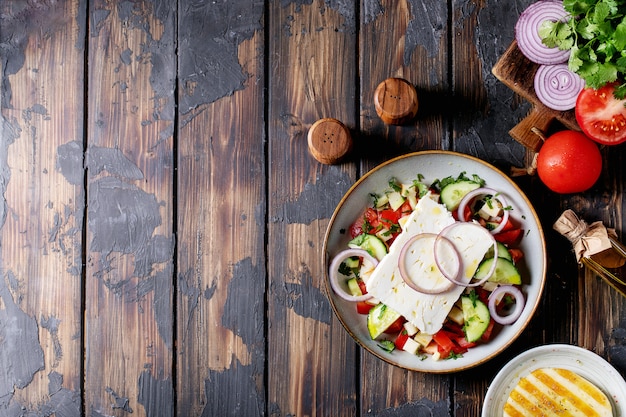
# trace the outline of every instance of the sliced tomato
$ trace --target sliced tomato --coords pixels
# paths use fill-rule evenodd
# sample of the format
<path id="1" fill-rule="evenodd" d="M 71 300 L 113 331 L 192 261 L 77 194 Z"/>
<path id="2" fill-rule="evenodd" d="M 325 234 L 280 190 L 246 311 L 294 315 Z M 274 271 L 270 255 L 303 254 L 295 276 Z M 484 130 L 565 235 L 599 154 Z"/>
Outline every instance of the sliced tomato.
<path id="1" fill-rule="evenodd" d="M 604 145 L 616 145 L 626 141 L 626 99 L 622 100 L 617 99 L 614 95 L 614 87 L 618 84 L 612 83 L 606 85 L 599 89 L 585 88 L 579 93 L 575 108 L 575 113 L 578 124 L 582 130 L 588 137 L 597 142 Z"/>
<path id="2" fill-rule="evenodd" d="M 513 245 L 518 242 L 522 235 L 523 229 L 518 228 L 498 233 L 493 236 L 499 242 L 504 244 L 508 246 Z"/>

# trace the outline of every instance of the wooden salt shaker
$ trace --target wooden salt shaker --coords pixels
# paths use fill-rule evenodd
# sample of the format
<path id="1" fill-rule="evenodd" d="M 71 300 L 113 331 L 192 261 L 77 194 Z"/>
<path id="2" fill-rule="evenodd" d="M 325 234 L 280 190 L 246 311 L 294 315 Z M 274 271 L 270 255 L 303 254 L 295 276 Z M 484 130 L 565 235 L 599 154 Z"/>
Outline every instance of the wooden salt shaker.
<path id="1" fill-rule="evenodd" d="M 375 108 L 377 113 L 384 123 L 394 125 L 399 125 L 408 122 L 416 116 L 418 109 L 418 99 L 416 90 L 414 86 L 406 80 L 399 78 L 388 78 L 379 84 L 374 95 Z"/>
<path id="2" fill-rule="evenodd" d="M 308 131 L 308 144 L 310 152 L 317 161 L 326 164 L 335 164 L 339 162 L 349 153 L 352 148 L 352 139 L 349 131 L 345 125 L 337 119 L 331 118 L 324 118 L 315 122 Z"/>

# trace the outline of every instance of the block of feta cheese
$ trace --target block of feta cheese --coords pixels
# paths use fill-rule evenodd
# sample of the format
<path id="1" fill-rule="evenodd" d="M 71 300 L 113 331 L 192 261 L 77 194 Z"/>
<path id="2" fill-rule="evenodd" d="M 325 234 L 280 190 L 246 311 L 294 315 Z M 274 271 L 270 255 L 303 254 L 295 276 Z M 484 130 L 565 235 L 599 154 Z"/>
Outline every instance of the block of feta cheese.
<path id="1" fill-rule="evenodd" d="M 415 209 L 404 224 L 402 233 L 398 236 L 391 246 L 388 254 L 383 258 L 367 281 L 368 292 L 387 306 L 401 314 L 422 332 L 433 334 L 440 330 L 449 312 L 466 287 L 455 285 L 447 291 L 437 294 L 427 294 L 416 291 L 407 285 L 400 274 L 398 263 L 403 246 L 418 234 L 427 233 L 437 234 L 456 221 L 445 206 L 428 197 L 420 199 Z M 461 226 L 458 231 L 446 237 L 454 244 L 460 258 L 462 273 L 458 279 L 463 282 L 469 282 L 488 249 L 493 245 L 493 241 L 485 238 L 484 234 L 475 232 L 476 228 L 465 228 Z"/>

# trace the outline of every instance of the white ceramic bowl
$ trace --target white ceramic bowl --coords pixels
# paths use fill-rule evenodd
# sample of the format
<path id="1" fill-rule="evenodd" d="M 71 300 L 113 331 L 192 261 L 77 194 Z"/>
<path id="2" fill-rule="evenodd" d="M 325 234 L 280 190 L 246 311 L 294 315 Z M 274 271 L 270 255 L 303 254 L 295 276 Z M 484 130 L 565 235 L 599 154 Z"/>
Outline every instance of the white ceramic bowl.
<path id="1" fill-rule="evenodd" d="M 614 416 L 618 417 L 626 415 L 626 383 L 617 370 L 600 356 L 586 349 L 576 346 L 561 344 L 554 344 L 537 347 L 520 354 L 503 367 L 493 380 L 488 389 L 483 406 L 482 417 L 491 417 L 497 415 L 502 415 L 502 411 L 510 393 L 517 384 L 519 380 L 537 369 L 547 367 L 555 367 L 567 369 L 576 373 L 594 384 L 607 395 L 613 406 Z"/>
<path id="2" fill-rule="evenodd" d="M 475 157 L 448 151 L 424 151 L 401 156 L 381 164 L 360 178 L 342 198 L 331 219 L 325 236 L 324 249 L 327 293 L 334 312 L 347 331 L 359 345 L 382 360 L 405 369 L 433 373 L 449 373 L 471 368 L 487 361 L 499 354 L 520 335 L 529 322 L 539 303 L 546 277 L 546 251 L 543 231 L 537 215 L 528 199 L 514 182 L 498 169 Z M 486 181 L 486 186 L 500 191 L 513 209 L 509 215 L 524 228 L 524 235 L 519 246 L 525 254 L 520 270 L 523 277 L 523 290 L 526 295 L 526 303 L 520 318 L 512 325 L 502 327 L 488 343 L 472 348 L 460 358 L 436 361 L 429 357 L 425 359 L 396 349 L 389 354 L 380 348 L 377 341 L 371 339 L 367 330 L 366 315 L 358 314 L 354 303 L 344 300 L 336 295 L 331 288 L 328 276 L 328 268 L 334 256 L 346 248 L 350 237 L 348 231 L 350 226 L 366 208 L 372 205 L 371 193 L 380 193 L 387 189 L 390 178 L 395 178 L 402 182 L 410 182 L 422 174 L 426 183 L 450 176 L 458 176 L 463 171 L 468 176 L 477 175 Z"/>

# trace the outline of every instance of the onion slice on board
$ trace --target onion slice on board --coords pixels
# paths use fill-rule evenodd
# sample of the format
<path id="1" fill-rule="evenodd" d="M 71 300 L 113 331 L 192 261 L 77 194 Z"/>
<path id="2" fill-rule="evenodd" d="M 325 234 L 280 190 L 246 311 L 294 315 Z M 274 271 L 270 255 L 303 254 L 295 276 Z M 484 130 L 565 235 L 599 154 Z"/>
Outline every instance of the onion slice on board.
<path id="1" fill-rule="evenodd" d="M 520 289 L 512 285 L 500 285 L 490 295 L 488 301 L 488 307 L 492 318 L 499 324 L 506 325 L 514 323 L 520 316 L 523 310 L 525 302 L 524 296 Z M 515 298 L 515 308 L 513 312 L 505 316 L 499 315 L 496 308 L 496 303 L 500 296 L 500 295 L 509 294 Z"/>
<path id="2" fill-rule="evenodd" d="M 585 86 L 585 81 L 575 73 L 569 70 L 567 64 L 557 64 L 553 65 L 541 65 L 536 72 L 534 79 L 534 90 L 539 100 L 545 105 L 553 110 L 562 111 L 566 111 L 575 107 L 577 98 L 580 92 Z"/>
<path id="3" fill-rule="evenodd" d="M 539 0 L 526 8 L 521 14 L 515 26 L 515 35 L 520 51 L 531 61 L 540 64 L 555 64 L 567 62 L 570 54 L 570 50 L 561 50 L 557 48 L 550 48 L 543 44 L 538 32 L 543 22 L 565 20 L 568 15 L 563 6 L 563 2 L 559 1 Z"/>
<path id="4" fill-rule="evenodd" d="M 442 262 L 438 258 L 440 251 L 439 247 L 445 238 L 454 244 L 454 239 L 461 239 L 464 237 L 473 236 L 482 233 L 486 239 L 490 242 L 493 248 L 493 257 L 497 259 L 498 253 L 498 246 L 496 241 L 492 234 L 486 229 L 478 224 L 470 222 L 456 222 L 442 229 L 442 231 L 436 236 L 434 254 L 436 263 L 439 264 Z M 444 268 L 440 269 L 443 275 L 450 281 L 458 286 L 469 287 L 476 287 L 485 283 L 493 274 L 496 268 L 497 262 L 493 262 L 491 267 L 485 277 L 478 281 L 474 282 L 466 282 L 460 281 L 461 275 L 466 271 L 466 267 L 461 261 L 461 267 L 456 275 L 450 274 Z M 469 229 L 465 231 L 459 231 L 460 227 Z"/>
<path id="5" fill-rule="evenodd" d="M 373 297 L 371 294 L 366 294 L 359 296 L 354 296 L 347 291 L 339 282 L 339 277 L 340 273 L 338 271 L 339 267 L 344 260 L 350 257 L 356 256 L 364 258 L 374 265 L 378 265 L 378 261 L 366 251 L 362 249 L 352 248 L 354 249 L 347 249 L 337 254 L 333 259 L 329 268 L 329 275 L 331 287 L 338 296 L 348 301 L 364 301 Z"/>
<path id="6" fill-rule="evenodd" d="M 454 285 L 441 270 L 445 268 L 452 268 L 452 271 L 446 271 L 450 275 L 457 275 L 462 263 L 458 253 L 452 243 L 447 238 L 442 238 L 445 248 L 439 255 L 437 262 L 435 255 L 435 243 L 438 235 L 431 233 L 421 233 L 410 238 L 402 248 L 398 260 L 398 267 L 401 277 L 408 286 L 416 291 L 426 294 L 439 294 L 450 290 Z"/>
<path id="7" fill-rule="evenodd" d="M 464 214 L 466 206 L 476 197 L 482 195 L 491 195 L 493 199 L 495 199 L 499 201 L 503 208 L 503 213 L 501 221 L 497 227 L 490 231 L 491 234 L 498 234 L 506 225 L 509 218 L 509 212 L 506 208 L 508 204 L 505 198 L 495 190 L 487 187 L 482 187 L 471 191 L 464 196 L 461 201 L 458 208 L 457 215 L 459 219 L 464 219 Z"/>

